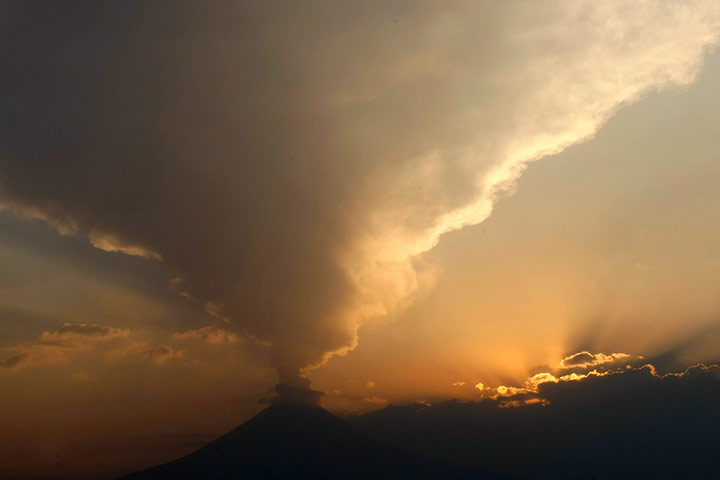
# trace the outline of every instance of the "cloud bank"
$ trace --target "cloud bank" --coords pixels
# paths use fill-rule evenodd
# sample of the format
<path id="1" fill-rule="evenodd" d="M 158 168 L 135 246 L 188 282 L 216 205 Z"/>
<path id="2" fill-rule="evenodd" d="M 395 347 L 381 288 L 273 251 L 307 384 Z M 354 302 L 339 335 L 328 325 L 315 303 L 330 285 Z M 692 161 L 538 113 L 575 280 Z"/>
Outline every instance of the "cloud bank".
<path id="1" fill-rule="evenodd" d="M 478 466 L 527 478 L 631 478 L 646 479 L 713 478 L 720 473 L 720 463 L 716 454 L 718 443 L 716 432 L 720 424 L 720 366 L 699 364 L 688 368 L 683 372 L 659 375 L 651 365 L 538 384 L 534 392 L 524 391 L 476 401 L 450 401 L 431 406 L 426 405 L 394 406 L 351 419 L 352 423 L 368 433 L 397 446 L 463 464 Z"/>
<path id="2" fill-rule="evenodd" d="M 449 2 L 440 7 L 431 2 L 364 3 L 360 5 L 246 2 L 199 5 L 194 2 L 109 4 L 40 2 L 6 4 L 0 46 L 0 201 L 3 207 L 53 225 L 59 233 L 83 235 L 98 249 L 160 261 L 180 277 L 181 291 L 207 305 L 235 331 L 270 343 L 270 360 L 283 382 L 306 389 L 300 374 L 354 348 L 362 324 L 398 311 L 431 284 L 434 270 L 420 256 L 435 246 L 442 234 L 484 221 L 499 198 L 510 193 L 527 164 L 591 137 L 616 110 L 651 92 L 692 83 L 702 65 L 703 56 L 718 40 L 720 5 L 710 0 L 666 1 L 634 2 Z"/>

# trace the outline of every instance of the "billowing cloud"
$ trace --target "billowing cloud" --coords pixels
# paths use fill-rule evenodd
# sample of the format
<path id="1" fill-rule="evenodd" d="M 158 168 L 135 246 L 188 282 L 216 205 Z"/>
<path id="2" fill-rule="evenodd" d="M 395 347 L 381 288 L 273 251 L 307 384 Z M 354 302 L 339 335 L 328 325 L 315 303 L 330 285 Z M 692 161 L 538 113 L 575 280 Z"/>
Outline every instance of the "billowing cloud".
<path id="1" fill-rule="evenodd" d="M 103 4 L 15 3 L 8 7 L 0 45 L 3 71 L 13 72 L 0 78 L 0 201 L 4 207 L 53 224 L 60 233 L 84 235 L 99 249 L 159 260 L 182 279 L 183 292 L 225 320 L 236 334 L 246 333 L 270 343 L 270 360 L 283 381 L 305 388 L 296 375 L 356 346 L 359 326 L 402 309 L 432 283 L 434 269 L 422 257 L 444 233 L 486 220 L 498 198 L 510 193 L 527 164 L 591 137 L 616 110 L 650 92 L 693 82 L 707 50 L 717 43 L 720 5 L 711 0 L 659 1 L 640 2 L 451 2 L 439 7 L 433 2 L 357 5 L 320 2 L 311 15 L 292 2 L 199 5 L 193 2 L 173 3 L 172 8 L 139 3 Z"/>
<path id="2" fill-rule="evenodd" d="M 634 359 L 631 355 L 624 353 L 618 353 L 606 354 L 600 353 L 594 354 L 586 351 L 582 351 L 571 355 L 561 360 L 558 366 L 561 369 L 586 369 L 590 367 L 596 367 L 602 365 L 624 363 L 626 363 Z"/>

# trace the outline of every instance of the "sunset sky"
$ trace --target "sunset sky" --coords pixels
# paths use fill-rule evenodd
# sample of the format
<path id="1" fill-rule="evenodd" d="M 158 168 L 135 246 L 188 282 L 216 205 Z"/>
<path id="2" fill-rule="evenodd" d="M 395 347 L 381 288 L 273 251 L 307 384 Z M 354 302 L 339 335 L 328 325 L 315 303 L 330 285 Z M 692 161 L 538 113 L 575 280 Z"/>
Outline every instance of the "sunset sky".
<path id="1" fill-rule="evenodd" d="M 0 475 L 39 479 L 50 472 L 96 478 L 167 460 L 201 445 L 264 408 L 278 394 L 318 396 L 322 405 L 336 413 L 379 409 L 389 404 L 508 397 L 521 392 L 535 402 L 545 401 L 538 385 L 637 372 L 659 377 L 702 363 L 717 379 L 720 356 L 720 39 L 720 4 L 714 0 L 317 2 L 1 2 L 0 13 Z"/>

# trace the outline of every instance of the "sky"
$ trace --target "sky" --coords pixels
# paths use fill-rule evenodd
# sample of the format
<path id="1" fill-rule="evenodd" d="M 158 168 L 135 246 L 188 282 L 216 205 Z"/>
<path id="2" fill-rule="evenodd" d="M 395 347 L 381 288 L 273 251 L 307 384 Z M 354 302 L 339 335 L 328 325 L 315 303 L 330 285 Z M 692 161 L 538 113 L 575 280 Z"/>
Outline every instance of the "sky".
<path id="1" fill-rule="evenodd" d="M 295 398 L 316 402 L 337 413 L 368 411 L 395 404 L 449 400 L 540 401 L 541 386 L 651 369 L 656 378 L 720 361 L 719 281 L 720 259 L 720 147 L 720 6 L 715 1 L 646 1 L 634 2 L 320 2 L 133 2 L 113 3 L 3 2 L 0 7 L 0 396 L 0 473 L 25 478 L 114 475 L 125 465 L 144 466 L 188 452 L 276 401 Z"/>

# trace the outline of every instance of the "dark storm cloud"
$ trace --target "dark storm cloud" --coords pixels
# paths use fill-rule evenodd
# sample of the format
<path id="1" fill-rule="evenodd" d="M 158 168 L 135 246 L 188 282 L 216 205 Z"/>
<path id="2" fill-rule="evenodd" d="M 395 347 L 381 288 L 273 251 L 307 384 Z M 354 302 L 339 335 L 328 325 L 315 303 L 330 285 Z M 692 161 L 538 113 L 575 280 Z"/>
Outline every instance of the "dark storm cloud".
<path id="1" fill-rule="evenodd" d="M 0 37 L 0 206 L 52 224 L 60 234 L 82 236 L 98 249 L 145 258 L 178 273 L 182 290 L 234 328 L 271 343 L 270 360 L 282 379 L 306 387 L 297 372 L 356 346 L 359 326 L 369 317 L 386 315 L 409 303 L 431 281 L 413 259 L 432 248 L 443 233 L 484 221 L 501 193 L 510 191 L 527 163 L 592 136 L 615 109 L 660 86 L 689 84 L 696 76 L 706 48 L 717 40 L 718 8 L 713 2 L 695 1 L 656 8 L 588 3 L 584 9 L 556 1 L 550 9 L 533 3 L 459 2 L 440 8 L 433 2 L 210 2 L 5 2 Z"/>
<path id="2" fill-rule="evenodd" d="M 622 478 L 657 479 L 698 478 L 720 474 L 720 460 L 717 456 L 720 440 L 717 435 L 720 424 L 720 366 L 696 365 L 679 374 L 659 375 L 649 366 L 603 375 L 594 375 L 578 380 L 541 383 L 537 392 L 471 402 L 452 401 L 434 406 L 419 405 L 388 408 L 352 419 L 353 423 L 369 433 L 394 444 L 457 462 L 520 475 L 524 478 Z M 536 403 L 525 403 L 534 398 Z"/>

